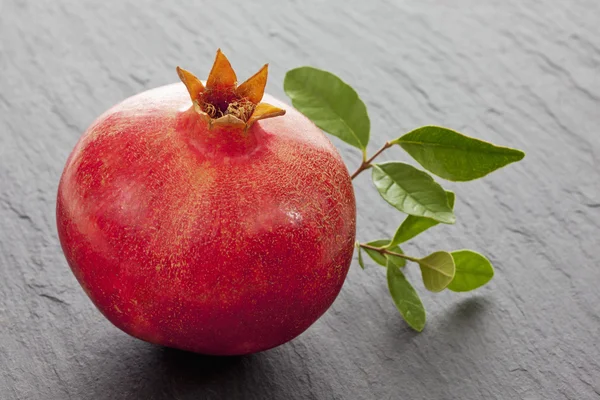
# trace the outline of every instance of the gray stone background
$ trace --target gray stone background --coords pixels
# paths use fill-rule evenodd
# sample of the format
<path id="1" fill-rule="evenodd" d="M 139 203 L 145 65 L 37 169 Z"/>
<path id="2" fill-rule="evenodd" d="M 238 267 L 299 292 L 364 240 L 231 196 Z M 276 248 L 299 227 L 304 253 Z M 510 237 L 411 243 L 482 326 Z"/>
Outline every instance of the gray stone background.
<path id="1" fill-rule="evenodd" d="M 600 112 L 600 3 L 596 0 L 545 1 L 536 0 L 276 1 L 169 2 L 165 1 L 0 1 L 0 399 L 592 399 L 600 399 L 600 251 L 599 140 Z M 457 192 L 457 225 L 439 226 L 404 249 L 420 256 L 437 249 L 474 248 L 488 255 L 497 268 L 491 284 L 471 294 L 428 294 L 418 285 L 428 312 L 428 325 L 422 334 L 413 333 L 401 319 L 387 293 L 383 270 L 374 266 L 363 272 L 354 263 L 341 294 L 327 314 L 296 340 L 271 351 L 246 357 L 212 358 L 161 348 L 132 339 L 109 324 L 91 305 L 69 270 L 57 242 L 54 214 L 56 187 L 64 162 L 82 131 L 105 109 L 132 94 L 177 80 L 174 67 L 179 64 L 205 77 L 218 47 L 224 49 L 242 79 L 253 73 L 265 62 L 270 62 L 269 92 L 281 98 L 284 71 L 305 64 L 333 71 L 355 87 L 369 107 L 372 123 L 371 151 L 404 132 L 424 124 L 442 124 L 496 143 L 525 149 L 527 158 L 478 182 L 444 185 Z M 360 239 L 369 240 L 391 235 L 402 218 L 378 197 L 366 174 L 356 181 Z M 352 170 L 360 157 L 354 150 L 334 140 Z M 406 157 L 397 148 L 383 158 Z M 414 267 L 409 277 L 419 278 Z"/>

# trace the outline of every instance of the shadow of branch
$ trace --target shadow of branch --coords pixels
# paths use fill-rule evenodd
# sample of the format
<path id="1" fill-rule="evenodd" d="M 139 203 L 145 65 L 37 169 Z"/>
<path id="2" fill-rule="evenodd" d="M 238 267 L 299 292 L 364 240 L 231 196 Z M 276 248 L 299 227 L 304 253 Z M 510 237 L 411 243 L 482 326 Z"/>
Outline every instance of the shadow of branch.
<path id="1" fill-rule="evenodd" d="M 430 340 L 437 341 L 440 337 L 449 342 L 460 340 L 466 335 L 485 324 L 485 316 L 488 310 L 493 306 L 489 300 L 482 296 L 474 296 L 466 299 L 456 304 L 450 309 L 443 312 L 443 315 L 439 315 L 434 318 L 429 318 L 424 331 L 420 333 L 411 329 L 401 317 L 395 318 L 388 323 L 387 330 L 387 336 L 390 338 L 393 345 L 394 353 L 401 354 L 407 351 L 415 351 L 416 347 L 416 343 L 421 343 Z"/>
<path id="2" fill-rule="evenodd" d="M 462 326 L 477 323 L 480 318 L 484 315 L 484 311 L 492 306 L 492 303 L 483 296 L 475 296 L 466 299 L 454 305 L 452 309 L 448 311 L 444 317 L 442 317 L 441 324 L 454 324 Z"/>

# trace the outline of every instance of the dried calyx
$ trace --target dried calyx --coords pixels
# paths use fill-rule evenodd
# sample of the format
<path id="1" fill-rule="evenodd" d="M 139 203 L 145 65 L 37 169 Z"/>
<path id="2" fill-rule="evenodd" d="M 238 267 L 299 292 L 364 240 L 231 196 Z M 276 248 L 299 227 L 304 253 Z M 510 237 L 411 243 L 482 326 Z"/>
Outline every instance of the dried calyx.
<path id="1" fill-rule="evenodd" d="M 210 128 L 217 126 L 223 126 L 247 129 L 255 122 L 259 120 L 284 115 L 286 111 L 269 104 L 260 102 L 263 96 L 268 74 L 268 65 L 264 65 L 257 73 L 238 86 L 236 75 L 225 55 L 219 50 L 205 86 L 195 75 L 177 66 L 178 75 L 186 87 L 193 102 L 195 111 L 206 119 Z"/>

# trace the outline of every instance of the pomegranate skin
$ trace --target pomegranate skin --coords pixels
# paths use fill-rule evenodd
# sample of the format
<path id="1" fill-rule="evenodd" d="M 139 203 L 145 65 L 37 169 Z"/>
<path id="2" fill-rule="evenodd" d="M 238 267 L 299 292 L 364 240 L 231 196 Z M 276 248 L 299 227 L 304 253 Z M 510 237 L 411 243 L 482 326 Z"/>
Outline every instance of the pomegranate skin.
<path id="1" fill-rule="evenodd" d="M 355 237 L 356 207 L 350 176 L 336 149 L 320 130 L 293 108 L 265 94 L 264 101 L 286 110 L 286 115 L 256 122 L 246 132 L 229 128 L 212 128 L 194 110 L 184 84 L 172 84 L 131 97 L 103 114 L 82 136 L 67 161 L 57 192 L 57 224 L 60 241 L 70 268 L 94 304 L 115 326 L 135 337 L 156 344 L 211 355 L 238 355 L 262 351 L 282 344 L 301 334 L 328 309 L 340 291 L 351 262 Z"/>

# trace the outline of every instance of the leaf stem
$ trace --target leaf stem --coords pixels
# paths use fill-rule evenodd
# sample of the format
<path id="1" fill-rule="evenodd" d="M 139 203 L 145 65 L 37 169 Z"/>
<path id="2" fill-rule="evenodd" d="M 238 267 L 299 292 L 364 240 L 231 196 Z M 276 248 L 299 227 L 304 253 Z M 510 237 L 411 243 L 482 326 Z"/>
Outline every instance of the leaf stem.
<path id="1" fill-rule="evenodd" d="M 391 251 L 386 249 L 387 248 L 382 248 L 369 245 L 364 243 L 360 243 L 359 246 L 363 248 L 375 251 L 381 254 L 386 254 L 394 256 L 408 260 L 417 263 L 419 263 L 420 260 L 414 257 L 408 256 L 404 254 Z"/>
<path id="2" fill-rule="evenodd" d="M 367 153 L 363 152 L 363 160 L 358 168 L 351 176 L 352 181 L 356 176 L 357 176 L 363 171 L 370 168 L 373 161 L 376 157 L 380 155 L 383 151 L 392 146 L 394 145 L 390 142 L 386 142 L 383 147 L 380 148 L 371 158 L 367 159 L 366 158 L 366 154 Z"/>

